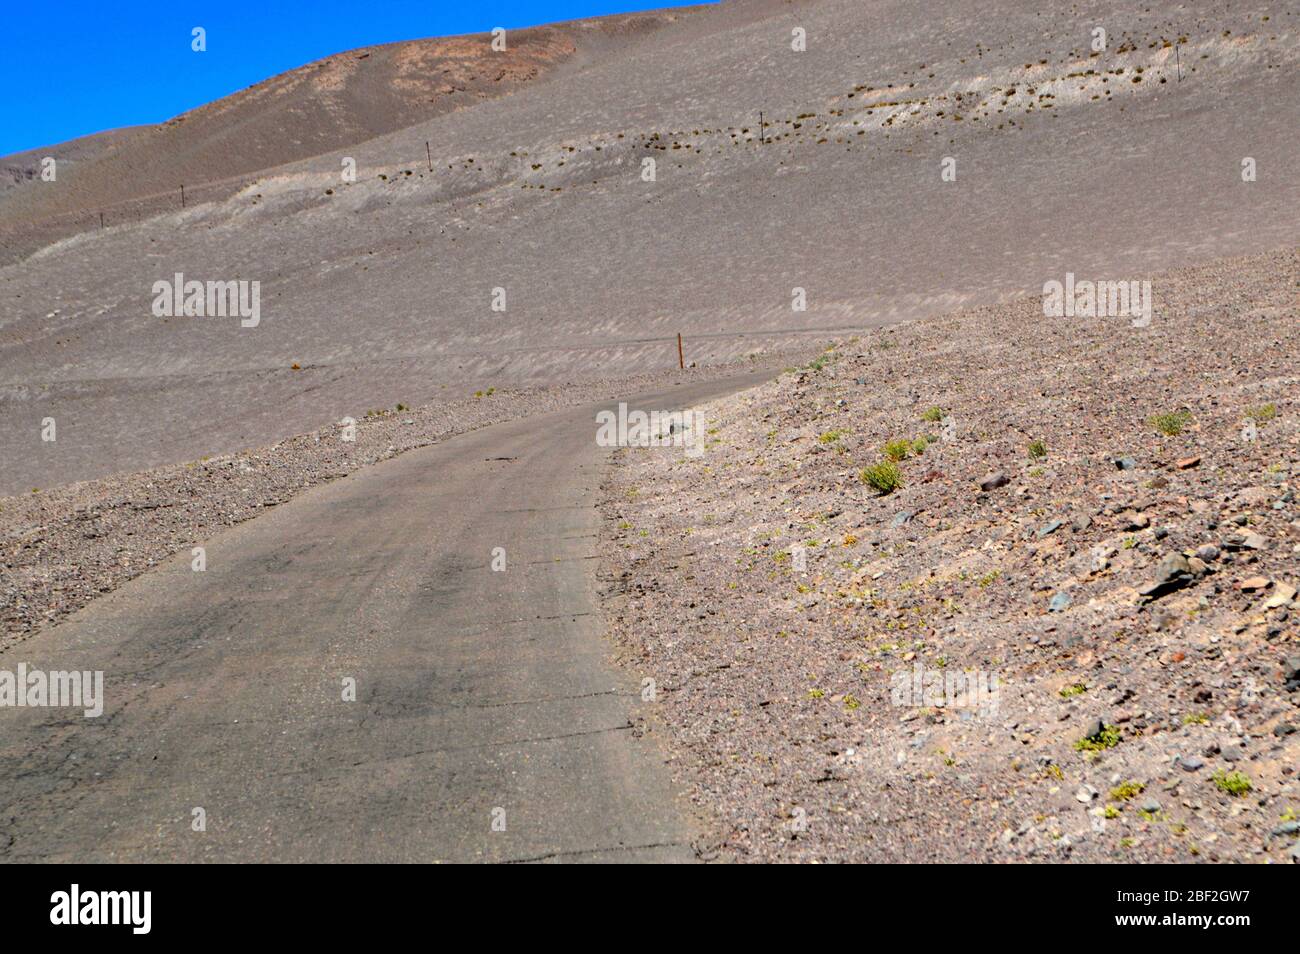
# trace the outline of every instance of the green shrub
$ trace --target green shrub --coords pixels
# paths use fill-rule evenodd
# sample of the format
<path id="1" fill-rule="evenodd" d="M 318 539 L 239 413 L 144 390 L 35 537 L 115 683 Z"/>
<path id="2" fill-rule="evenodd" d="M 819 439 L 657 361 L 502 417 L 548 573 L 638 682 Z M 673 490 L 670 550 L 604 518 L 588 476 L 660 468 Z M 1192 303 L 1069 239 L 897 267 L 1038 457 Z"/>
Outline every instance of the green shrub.
<path id="1" fill-rule="evenodd" d="M 903 485 L 902 473 L 895 463 L 891 461 L 882 461 L 882 462 L 862 470 L 859 478 L 881 494 L 889 494 Z"/>
<path id="2" fill-rule="evenodd" d="M 922 419 L 928 422 L 938 422 L 942 420 L 944 415 L 943 409 L 937 406 L 932 406 L 921 414 Z"/>
<path id="3" fill-rule="evenodd" d="M 1134 781 L 1126 781 L 1111 789 L 1110 796 L 1113 800 L 1120 801 L 1130 800 L 1145 790 L 1145 784 Z"/>
<path id="4" fill-rule="evenodd" d="M 1041 440 L 1033 440 L 1028 445 L 1027 451 L 1030 458 L 1035 459 L 1044 458 L 1047 454 L 1047 448 L 1045 442 Z"/>
<path id="5" fill-rule="evenodd" d="M 882 449 L 884 456 L 891 461 L 898 462 L 906 459 L 912 451 L 912 443 L 906 439 L 895 439 L 886 442 Z"/>
<path id="6" fill-rule="evenodd" d="M 1167 436 L 1175 436 L 1181 434 L 1191 420 L 1191 415 L 1186 412 L 1181 411 L 1152 416 L 1150 423 L 1161 433 Z"/>
<path id="7" fill-rule="evenodd" d="M 1219 769 L 1211 778 L 1219 789 L 1235 797 L 1243 796 L 1252 789 L 1252 784 L 1249 778 L 1244 773 L 1237 771 L 1229 773 Z"/>
<path id="8" fill-rule="evenodd" d="M 1119 744 L 1122 737 L 1120 731 L 1114 725 L 1103 725 L 1101 731 L 1096 735 L 1077 740 L 1074 744 L 1074 748 L 1078 751 L 1098 751 L 1112 748 Z"/>

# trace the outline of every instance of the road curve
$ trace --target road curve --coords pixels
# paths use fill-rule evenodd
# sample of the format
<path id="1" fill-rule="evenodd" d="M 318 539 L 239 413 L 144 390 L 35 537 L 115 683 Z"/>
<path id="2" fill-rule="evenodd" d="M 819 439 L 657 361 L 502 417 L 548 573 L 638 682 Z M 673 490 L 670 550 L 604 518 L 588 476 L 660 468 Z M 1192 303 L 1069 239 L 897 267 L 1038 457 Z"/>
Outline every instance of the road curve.
<path id="1" fill-rule="evenodd" d="M 595 597 L 598 473 L 604 453 L 595 443 L 595 411 L 610 402 L 495 425 L 409 453 L 318 488 L 206 542 L 207 571 L 193 572 L 186 552 L 0 656 L 0 669 L 104 670 L 106 706 L 98 719 L 70 709 L 0 708 L 0 861 L 168 861 L 345 862 L 693 860 L 691 812 L 672 786 L 654 742 L 634 737 L 629 725 L 641 703 L 634 678 L 612 668 Z M 633 407 L 671 410 L 762 381 L 767 372 L 628 397 Z M 495 547 L 505 548 L 506 571 L 490 568 Z M 356 701 L 344 701 L 344 679 L 355 679 Z"/>

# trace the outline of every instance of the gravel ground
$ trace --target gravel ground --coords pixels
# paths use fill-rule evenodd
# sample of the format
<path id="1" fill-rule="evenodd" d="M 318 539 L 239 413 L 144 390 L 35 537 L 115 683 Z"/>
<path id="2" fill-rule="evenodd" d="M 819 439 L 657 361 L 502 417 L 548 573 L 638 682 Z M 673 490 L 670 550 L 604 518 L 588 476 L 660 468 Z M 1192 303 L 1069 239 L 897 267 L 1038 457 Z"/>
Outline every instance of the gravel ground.
<path id="1" fill-rule="evenodd" d="M 476 398 L 415 408 L 374 410 L 355 422 L 355 440 L 343 441 L 343 427 L 335 425 L 247 452 L 217 456 L 133 474 L 113 476 L 0 500 L 0 648 L 6 647 L 59 620 L 181 550 L 194 547 L 223 528 L 239 523 L 287 501 L 305 488 L 346 475 L 366 465 L 487 425 L 667 384 L 762 367 L 771 360 L 757 358 L 740 363 L 611 379 L 588 383 L 484 393 Z"/>
<path id="2" fill-rule="evenodd" d="M 1154 320 L 1140 329 L 1127 318 L 1045 318 L 1041 298 L 878 330 L 839 344 L 768 385 L 704 406 L 709 446 L 698 459 L 665 449 L 617 451 L 605 484 L 606 596 L 611 629 L 625 663 L 657 686 L 647 725 L 667 735 L 677 776 L 714 823 L 702 857 L 746 861 L 980 861 L 1286 862 L 1300 859 L 1298 586 L 1300 582 L 1300 364 L 1296 349 L 1300 256 L 1291 248 L 1153 276 Z M 902 487 L 881 495 L 865 483 L 861 471 L 882 461 L 887 440 L 913 441 L 898 465 Z"/>

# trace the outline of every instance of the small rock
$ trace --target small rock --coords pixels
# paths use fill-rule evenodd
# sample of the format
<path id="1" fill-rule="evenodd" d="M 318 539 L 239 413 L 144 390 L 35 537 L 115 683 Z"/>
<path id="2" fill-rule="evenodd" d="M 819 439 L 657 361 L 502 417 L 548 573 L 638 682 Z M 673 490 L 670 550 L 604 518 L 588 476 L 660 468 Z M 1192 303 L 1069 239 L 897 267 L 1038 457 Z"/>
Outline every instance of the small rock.
<path id="1" fill-rule="evenodd" d="M 1181 470 L 1189 469 L 1198 466 L 1201 461 L 1201 456 L 1192 456 L 1194 457 L 1183 458 L 1176 461 L 1175 466 Z"/>
<path id="2" fill-rule="evenodd" d="M 1161 810 L 1161 806 L 1158 800 L 1153 797 L 1148 797 L 1141 803 L 1141 810 L 1145 812 L 1152 813 L 1158 812 Z"/>
<path id="3" fill-rule="evenodd" d="M 986 492 L 1007 485 L 1010 481 L 1008 477 L 1002 472 L 996 472 L 986 477 L 980 484 L 981 490 Z"/>
<path id="4" fill-rule="evenodd" d="M 1184 771 L 1190 772 L 1194 772 L 1204 767 L 1205 763 L 1202 759 L 1196 756 L 1189 756 L 1181 760 L 1181 765 Z"/>
<path id="5" fill-rule="evenodd" d="M 1203 561 L 1207 563 L 1213 562 L 1218 559 L 1220 552 L 1219 548 L 1213 544 L 1204 544 L 1195 550 L 1195 556 Z"/>
<path id="6" fill-rule="evenodd" d="M 1139 590 L 1139 595 L 1144 602 L 1151 601 L 1183 587 L 1192 582 L 1195 577 L 1194 570 L 1186 558 L 1179 554 L 1168 554 L 1157 568 L 1155 581 Z"/>
<path id="7" fill-rule="evenodd" d="M 1238 583 L 1238 588 L 1245 592 L 1254 592 L 1266 589 L 1271 585 L 1272 581 L 1266 577 L 1260 576 L 1256 576 L 1245 579 Z"/>
<path id="8" fill-rule="evenodd" d="M 1068 608 L 1071 603 L 1071 598 L 1068 593 L 1058 592 L 1052 598 L 1049 605 L 1049 612 L 1060 612 Z"/>
<path id="9" fill-rule="evenodd" d="M 1297 591 L 1295 587 L 1284 583 L 1280 583 L 1275 586 L 1273 594 L 1267 599 L 1263 605 L 1264 610 L 1278 608 L 1290 603 L 1296 595 Z"/>
<path id="10" fill-rule="evenodd" d="M 1097 789 L 1085 783 L 1078 788 L 1075 794 L 1075 799 L 1080 802 L 1086 804 L 1096 798 L 1099 793 Z"/>
<path id="11" fill-rule="evenodd" d="M 1135 512 L 1130 511 L 1120 516 L 1121 529 L 1128 531 L 1146 529 L 1150 524 L 1150 518 L 1143 514 L 1139 514 Z"/>
<path id="12" fill-rule="evenodd" d="M 1132 470 L 1136 468 L 1136 461 L 1131 457 L 1127 456 L 1114 460 L 1114 463 L 1118 470 Z"/>

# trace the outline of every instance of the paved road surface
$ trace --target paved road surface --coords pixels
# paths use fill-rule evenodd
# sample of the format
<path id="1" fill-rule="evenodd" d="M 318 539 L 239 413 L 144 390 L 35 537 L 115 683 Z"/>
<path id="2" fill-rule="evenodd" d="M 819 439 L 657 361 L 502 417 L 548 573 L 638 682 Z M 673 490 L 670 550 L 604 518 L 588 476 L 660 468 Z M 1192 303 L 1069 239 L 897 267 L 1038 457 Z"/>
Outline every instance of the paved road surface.
<path id="1" fill-rule="evenodd" d="M 602 451 L 595 446 L 594 405 L 483 429 L 388 461 L 313 491 L 207 542 L 207 572 L 194 573 L 184 553 L 51 629 L 0 655 L 0 668 L 105 670 L 107 709 L 97 720 L 68 709 L 0 708 L 0 860 L 493 861 L 542 860 L 692 860 L 689 806 L 673 790 L 655 741 L 635 738 L 628 724 L 641 704 L 635 678 L 612 668 L 595 600 L 596 505 Z M 632 406 L 671 409 L 758 382 L 764 374 L 633 397 Z M 493 547 L 506 548 L 507 571 L 490 570 Z M 357 701 L 342 701 L 344 677 L 356 679 Z M 206 832 L 192 831 L 193 808 L 206 812 Z M 492 831 L 494 809 L 504 809 L 505 831 Z"/>

